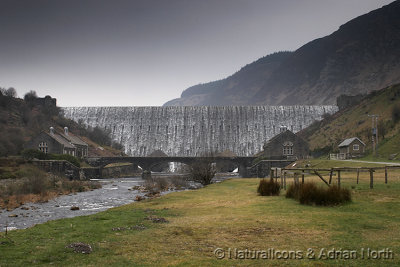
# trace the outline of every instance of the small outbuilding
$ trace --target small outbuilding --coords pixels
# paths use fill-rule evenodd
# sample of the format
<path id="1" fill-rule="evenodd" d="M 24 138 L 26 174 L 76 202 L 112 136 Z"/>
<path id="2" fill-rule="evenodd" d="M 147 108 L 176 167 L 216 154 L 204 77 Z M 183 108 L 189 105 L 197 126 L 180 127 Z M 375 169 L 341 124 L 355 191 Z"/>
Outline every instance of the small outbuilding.
<path id="1" fill-rule="evenodd" d="M 263 156 L 269 159 L 294 159 L 292 160 L 307 158 L 309 154 L 309 148 L 308 143 L 298 136 L 283 126 L 280 133 L 272 138 L 266 143 L 264 144 L 263 149 L 264 149 Z"/>
<path id="2" fill-rule="evenodd" d="M 339 154 L 340 158 L 348 159 L 350 158 L 354 158 L 362 156 L 365 152 L 365 143 L 362 141 L 357 137 L 354 137 L 346 139 L 344 141 L 339 144 Z"/>

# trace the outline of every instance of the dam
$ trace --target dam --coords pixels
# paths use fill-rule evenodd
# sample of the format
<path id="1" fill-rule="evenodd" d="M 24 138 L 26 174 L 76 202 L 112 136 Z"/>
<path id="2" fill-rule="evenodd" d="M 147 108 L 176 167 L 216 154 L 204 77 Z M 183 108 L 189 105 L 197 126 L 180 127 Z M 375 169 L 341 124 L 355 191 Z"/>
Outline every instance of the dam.
<path id="1" fill-rule="evenodd" d="M 324 114 L 332 114 L 338 111 L 337 106 L 162 106 L 155 107 L 66 107 L 62 108 L 65 117 L 92 127 L 99 127 L 109 131 L 113 140 L 120 142 L 124 147 L 125 153 L 131 156 L 147 156 L 158 149 L 170 156 L 200 156 L 212 152 L 220 152 L 229 151 L 239 156 L 251 156 L 261 151 L 264 143 L 277 134 L 282 125 L 295 133 L 301 130 L 317 120 L 321 120 Z"/>

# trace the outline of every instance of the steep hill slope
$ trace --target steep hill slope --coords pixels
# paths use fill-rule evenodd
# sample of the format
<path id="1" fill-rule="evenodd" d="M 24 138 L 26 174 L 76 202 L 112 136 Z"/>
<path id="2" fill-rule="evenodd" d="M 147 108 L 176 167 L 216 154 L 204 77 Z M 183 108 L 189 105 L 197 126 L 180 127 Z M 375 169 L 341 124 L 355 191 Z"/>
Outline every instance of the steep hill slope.
<path id="1" fill-rule="evenodd" d="M 379 140 L 378 157 L 387 159 L 393 154 L 399 153 L 398 158 L 400 158 L 400 83 L 372 93 L 366 96 L 363 101 L 357 105 L 350 107 L 311 125 L 309 127 L 298 133 L 302 137 L 309 142 L 311 149 L 315 151 L 319 150 L 323 153 L 327 153 L 337 151 L 337 147 L 340 142 L 347 138 L 354 137 L 358 137 L 366 143 L 369 153 L 372 146 L 371 138 L 372 118 L 367 115 L 379 115 L 378 126 L 378 134 Z"/>
<path id="2" fill-rule="evenodd" d="M 68 127 L 71 133 L 80 136 L 89 146 L 89 155 L 93 156 L 97 155 L 104 156 L 121 155 L 121 150 L 112 148 L 111 145 L 117 148 L 121 148 L 119 144 L 112 144 L 111 140 L 108 134 L 100 129 L 88 129 L 83 125 L 68 119 L 64 118 L 59 109 L 55 104 L 49 105 L 40 103 L 41 101 L 36 96 L 30 99 L 19 99 L 15 95 L 9 96 L 5 94 L 6 90 L 0 87 L 0 157 L 20 154 L 23 149 L 26 142 L 38 134 L 42 131 L 48 131 L 50 127 L 54 127 L 58 132 L 62 132 L 64 127 Z"/>
<path id="3" fill-rule="evenodd" d="M 246 66 L 233 75 L 225 79 L 209 83 L 196 85 L 185 90 L 180 98 L 169 101 L 164 105 L 255 105 L 330 104 L 335 104 L 336 97 L 342 94 L 352 94 L 367 93 L 400 82 L 400 15 L 400 1 L 396 1 L 388 5 L 352 20 L 342 26 L 335 32 L 328 36 L 310 42 L 294 52 L 285 52 L 273 54 L 260 59 Z"/>

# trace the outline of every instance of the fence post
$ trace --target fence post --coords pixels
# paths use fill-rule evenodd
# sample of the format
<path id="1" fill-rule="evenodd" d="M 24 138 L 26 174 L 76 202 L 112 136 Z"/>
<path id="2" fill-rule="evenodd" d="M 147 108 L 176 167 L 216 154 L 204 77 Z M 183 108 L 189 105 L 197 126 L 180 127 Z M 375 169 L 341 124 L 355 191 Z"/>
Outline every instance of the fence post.
<path id="1" fill-rule="evenodd" d="M 359 175 L 360 171 L 358 167 L 357 169 L 357 184 L 359 184 Z"/>
<path id="2" fill-rule="evenodd" d="M 338 172 L 338 186 L 340 189 L 341 185 L 341 174 L 340 176 L 341 172 L 340 170 L 336 171 Z"/>
<path id="3" fill-rule="evenodd" d="M 274 172 L 272 168 L 270 170 L 270 179 L 273 179 L 273 174 Z"/>
<path id="4" fill-rule="evenodd" d="M 387 184 L 388 180 L 388 171 L 386 165 L 385 167 L 385 184 Z"/>
<path id="5" fill-rule="evenodd" d="M 370 189 L 374 188 L 373 187 L 373 169 L 371 169 L 369 170 L 370 174 Z"/>
<path id="6" fill-rule="evenodd" d="M 302 184 L 304 184 L 304 170 L 302 170 Z"/>
<path id="7" fill-rule="evenodd" d="M 285 176 L 283 176 L 284 182 L 284 188 L 286 191 L 286 172 L 285 170 L 283 175 Z"/>
<path id="8" fill-rule="evenodd" d="M 299 184 L 298 175 L 299 174 L 295 172 L 294 175 L 294 182 L 295 184 Z"/>
<path id="9" fill-rule="evenodd" d="M 330 185 L 332 181 L 333 172 L 333 169 L 331 168 L 329 182 Z"/>

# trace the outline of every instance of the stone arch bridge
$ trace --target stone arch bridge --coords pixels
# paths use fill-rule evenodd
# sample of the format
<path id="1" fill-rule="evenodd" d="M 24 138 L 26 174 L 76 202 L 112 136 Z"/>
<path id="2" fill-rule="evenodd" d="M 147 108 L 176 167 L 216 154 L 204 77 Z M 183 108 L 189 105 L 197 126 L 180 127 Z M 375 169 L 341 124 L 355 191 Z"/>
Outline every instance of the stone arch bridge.
<path id="1" fill-rule="evenodd" d="M 120 163 L 124 162 L 131 163 L 137 165 L 141 167 L 143 171 L 149 171 L 155 166 L 159 164 L 172 162 L 176 162 L 183 163 L 189 165 L 199 161 L 206 161 L 216 163 L 217 165 L 220 164 L 229 163 L 237 166 L 239 173 L 242 177 L 246 177 L 248 167 L 252 166 L 253 162 L 256 158 L 252 156 L 232 157 L 206 157 L 177 156 L 157 157 L 131 157 L 122 156 L 118 157 L 91 157 L 85 158 L 88 164 L 94 167 L 98 167 L 102 168 L 109 164 L 114 163 Z"/>

